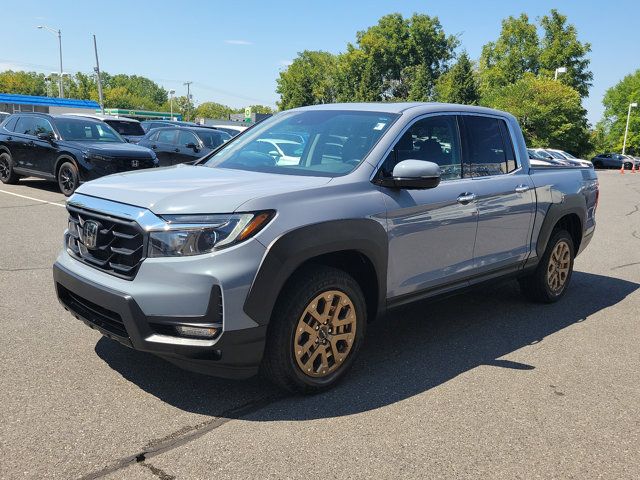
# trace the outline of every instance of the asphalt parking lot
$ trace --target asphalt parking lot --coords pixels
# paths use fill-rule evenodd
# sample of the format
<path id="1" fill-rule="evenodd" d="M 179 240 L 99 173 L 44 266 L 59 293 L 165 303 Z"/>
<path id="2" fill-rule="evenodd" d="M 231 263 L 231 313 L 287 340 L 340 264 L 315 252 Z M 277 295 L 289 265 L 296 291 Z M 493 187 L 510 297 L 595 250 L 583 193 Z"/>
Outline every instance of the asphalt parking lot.
<path id="1" fill-rule="evenodd" d="M 0 339 L 0 478 L 343 478 L 640 478 L 640 175 L 599 172 L 601 191 L 597 230 L 591 245 L 576 261 L 572 286 L 559 304 L 541 306 L 529 303 L 519 295 L 516 283 L 500 284 L 438 303 L 420 304 L 394 312 L 386 320 L 372 324 L 360 359 L 346 381 L 330 392 L 307 398 L 286 396 L 261 380 L 229 381 L 188 373 L 150 355 L 135 352 L 100 336 L 64 311 L 56 301 L 50 273 L 66 223 L 64 197 L 46 182 L 28 179 L 15 186 L 0 185 L 0 315 L 3 327 Z"/>

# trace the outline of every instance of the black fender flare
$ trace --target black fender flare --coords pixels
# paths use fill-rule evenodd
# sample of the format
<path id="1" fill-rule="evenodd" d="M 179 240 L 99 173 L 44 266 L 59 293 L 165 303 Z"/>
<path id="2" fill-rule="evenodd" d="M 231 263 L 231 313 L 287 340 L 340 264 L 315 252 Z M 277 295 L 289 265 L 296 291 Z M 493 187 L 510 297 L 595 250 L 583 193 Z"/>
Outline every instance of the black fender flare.
<path id="1" fill-rule="evenodd" d="M 565 216 L 571 214 L 576 214 L 580 221 L 580 230 L 581 236 L 584 235 L 584 230 L 586 210 L 586 200 L 584 196 L 580 194 L 573 194 L 569 195 L 565 195 L 562 202 L 551 204 L 546 214 L 538 236 L 538 240 L 536 246 L 536 253 L 538 258 L 541 258 L 546 248 L 554 228 L 560 219 Z"/>
<path id="2" fill-rule="evenodd" d="M 378 313 L 383 312 L 386 304 L 388 248 L 388 240 L 386 231 L 380 223 L 371 219 L 345 219 L 322 222 L 301 227 L 284 234 L 273 242 L 268 248 L 246 298 L 243 309 L 247 315 L 260 325 L 268 324 L 280 292 L 289 278 L 304 262 L 321 255 L 346 251 L 355 251 L 365 256 L 371 263 L 375 271 L 378 291 Z"/>
<path id="3" fill-rule="evenodd" d="M 68 161 L 72 163 L 79 170 L 78 166 L 78 162 L 76 158 L 71 154 L 62 152 L 64 153 L 59 154 L 58 158 L 56 160 L 52 174 L 57 180 L 57 176 L 58 170 L 62 163 Z"/>

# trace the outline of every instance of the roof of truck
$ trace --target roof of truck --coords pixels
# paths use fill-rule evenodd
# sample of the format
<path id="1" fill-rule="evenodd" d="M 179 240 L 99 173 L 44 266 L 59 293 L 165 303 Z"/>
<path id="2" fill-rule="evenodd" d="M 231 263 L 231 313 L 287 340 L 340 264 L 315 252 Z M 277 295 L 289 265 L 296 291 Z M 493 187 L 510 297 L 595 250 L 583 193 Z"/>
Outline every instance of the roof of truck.
<path id="1" fill-rule="evenodd" d="M 414 113 L 422 113 L 448 111 L 476 113 L 499 114 L 511 117 L 511 114 L 493 109 L 478 106 L 431 102 L 366 102 L 364 103 L 339 103 L 315 105 L 297 108 L 292 110 L 298 111 L 307 110 L 332 110 L 363 111 L 393 113 L 400 114 L 406 111 L 410 110 Z"/>

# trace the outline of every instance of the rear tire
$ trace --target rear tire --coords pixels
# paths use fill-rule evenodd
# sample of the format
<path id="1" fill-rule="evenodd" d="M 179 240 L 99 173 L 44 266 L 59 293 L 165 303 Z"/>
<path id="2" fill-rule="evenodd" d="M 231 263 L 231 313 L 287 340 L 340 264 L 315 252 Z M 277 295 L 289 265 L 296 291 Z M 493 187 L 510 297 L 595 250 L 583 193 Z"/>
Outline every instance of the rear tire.
<path id="1" fill-rule="evenodd" d="M 531 300 L 541 303 L 552 303 L 558 301 L 566 292 L 572 275 L 575 253 L 573 241 L 569 233 L 562 229 L 556 229 L 552 233 L 544 253 L 534 272 L 527 276 L 519 279 L 520 287 L 523 295 Z"/>
<path id="2" fill-rule="evenodd" d="M 61 192 L 68 197 L 73 194 L 79 185 L 79 178 L 78 171 L 74 164 L 70 162 L 65 162 L 58 168 L 57 179 L 58 185 Z"/>
<path id="3" fill-rule="evenodd" d="M 267 378 L 280 387 L 291 392 L 309 394 L 329 389 L 342 379 L 353 364 L 364 338 L 366 323 L 366 303 L 361 288 L 355 280 L 342 270 L 323 266 L 314 266 L 303 270 L 292 277 L 284 288 L 273 313 L 269 327 L 262 372 Z"/>
<path id="4" fill-rule="evenodd" d="M 13 162 L 12 158 L 10 154 L 6 152 L 2 152 L 0 155 L 0 181 L 5 184 L 17 184 L 21 176 L 17 174 L 13 171 Z"/>

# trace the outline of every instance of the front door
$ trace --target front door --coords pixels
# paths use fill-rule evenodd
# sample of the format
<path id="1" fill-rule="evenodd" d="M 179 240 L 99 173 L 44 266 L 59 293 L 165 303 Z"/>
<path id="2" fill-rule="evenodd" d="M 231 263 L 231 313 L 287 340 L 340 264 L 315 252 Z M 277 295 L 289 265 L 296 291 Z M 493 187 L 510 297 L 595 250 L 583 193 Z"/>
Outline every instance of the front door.
<path id="1" fill-rule="evenodd" d="M 449 284 L 464 284 L 473 267 L 473 251 L 476 234 L 478 211 L 472 196 L 473 179 L 462 178 L 461 155 L 457 117 L 453 115 L 431 115 L 418 120 L 412 124 L 397 143 L 382 165 L 378 175 L 389 176 L 398 162 L 408 159 L 427 160 L 440 165 L 442 178 L 440 185 L 428 190 L 383 189 L 388 213 L 389 258 L 388 267 L 388 297 L 392 298 L 430 290 Z"/>

